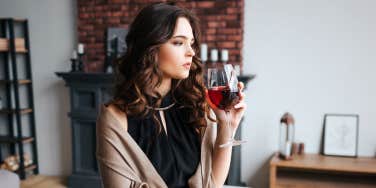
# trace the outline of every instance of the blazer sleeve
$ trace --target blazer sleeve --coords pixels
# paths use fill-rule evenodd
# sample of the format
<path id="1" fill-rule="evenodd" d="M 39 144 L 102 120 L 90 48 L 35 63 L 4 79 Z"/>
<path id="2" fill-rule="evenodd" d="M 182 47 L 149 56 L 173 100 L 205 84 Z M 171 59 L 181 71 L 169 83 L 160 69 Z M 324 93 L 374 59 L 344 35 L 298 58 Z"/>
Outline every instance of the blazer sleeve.
<path id="1" fill-rule="evenodd" d="M 99 165 L 99 169 L 100 175 L 102 179 L 102 183 L 104 188 L 147 188 L 149 187 L 146 183 L 141 181 L 139 177 L 136 176 L 125 160 L 123 155 L 119 152 L 118 147 L 123 147 L 121 144 L 123 140 L 116 129 L 115 121 L 109 117 L 109 111 L 102 108 L 97 120 L 96 125 L 96 129 L 97 133 L 96 138 L 96 152 L 97 160 Z"/>
<path id="2" fill-rule="evenodd" d="M 101 162 L 99 162 L 100 176 L 101 174 L 103 188 L 146 188 L 148 187 L 147 184 L 134 181 L 123 176 L 115 170 L 113 169 Z"/>
<path id="3" fill-rule="evenodd" d="M 201 130 L 202 143 L 201 144 L 201 158 L 200 163 L 194 175 L 189 179 L 188 183 L 190 188 L 216 188 L 216 186 L 214 182 L 214 178 L 212 172 L 212 156 L 214 148 L 214 144 L 216 139 L 216 127 L 217 127 L 216 123 L 211 121 L 207 119 L 207 127 L 202 129 Z"/>

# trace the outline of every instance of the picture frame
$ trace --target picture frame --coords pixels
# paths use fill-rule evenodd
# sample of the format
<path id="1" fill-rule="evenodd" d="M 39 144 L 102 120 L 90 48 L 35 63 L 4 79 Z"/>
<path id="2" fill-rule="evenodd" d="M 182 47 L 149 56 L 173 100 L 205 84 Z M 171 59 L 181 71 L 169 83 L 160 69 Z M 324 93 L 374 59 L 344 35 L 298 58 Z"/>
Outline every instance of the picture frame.
<path id="1" fill-rule="evenodd" d="M 324 131 L 323 154 L 326 155 L 335 156 L 354 157 L 358 157 L 358 145 L 359 123 L 359 115 L 353 114 L 325 114 L 324 119 Z"/>
<path id="2" fill-rule="evenodd" d="M 103 68 L 103 72 L 112 73 L 112 71 L 114 64 L 113 64 L 115 60 L 125 53 L 127 48 L 126 41 L 126 36 L 128 32 L 128 29 L 124 28 L 114 27 L 109 27 L 108 29 L 107 27 L 106 38 L 106 54 L 104 66 Z"/>

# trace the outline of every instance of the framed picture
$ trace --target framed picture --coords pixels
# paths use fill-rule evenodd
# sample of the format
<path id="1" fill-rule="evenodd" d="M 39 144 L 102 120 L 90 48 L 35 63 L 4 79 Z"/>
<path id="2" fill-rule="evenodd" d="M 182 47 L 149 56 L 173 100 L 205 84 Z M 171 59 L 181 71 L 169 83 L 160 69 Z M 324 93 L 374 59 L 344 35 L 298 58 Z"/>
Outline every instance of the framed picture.
<path id="1" fill-rule="evenodd" d="M 123 28 L 111 27 L 107 29 L 106 44 L 106 57 L 103 71 L 108 73 L 112 73 L 112 68 L 114 60 L 115 60 L 125 53 L 125 52 L 127 48 L 125 39 L 128 32 L 128 29 Z"/>
<path id="2" fill-rule="evenodd" d="M 333 114 L 326 114 L 324 118 L 324 140 L 323 155 L 343 156 L 352 157 L 357 157 L 358 140 L 359 120 L 359 115 Z"/>

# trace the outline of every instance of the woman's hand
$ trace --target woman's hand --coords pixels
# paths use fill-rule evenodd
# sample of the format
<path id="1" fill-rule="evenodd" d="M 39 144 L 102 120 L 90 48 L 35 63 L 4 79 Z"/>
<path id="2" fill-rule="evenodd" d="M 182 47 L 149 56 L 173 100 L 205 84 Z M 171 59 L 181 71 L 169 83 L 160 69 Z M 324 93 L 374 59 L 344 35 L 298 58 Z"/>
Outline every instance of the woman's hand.
<path id="1" fill-rule="evenodd" d="M 246 109 L 246 105 L 244 101 L 244 97 L 245 97 L 244 93 L 242 91 L 244 88 L 244 84 L 241 82 L 238 83 L 239 93 L 239 101 L 234 107 L 229 110 L 229 117 L 226 117 L 226 113 L 225 111 L 218 108 L 212 103 L 208 95 L 208 91 L 206 89 L 206 99 L 209 105 L 213 110 L 216 116 L 219 125 L 226 125 L 226 118 L 229 118 L 230 123 L 233 131 L 236 131 L 238 127 L 242 117 L 243 117 L 245 109 Z"/>

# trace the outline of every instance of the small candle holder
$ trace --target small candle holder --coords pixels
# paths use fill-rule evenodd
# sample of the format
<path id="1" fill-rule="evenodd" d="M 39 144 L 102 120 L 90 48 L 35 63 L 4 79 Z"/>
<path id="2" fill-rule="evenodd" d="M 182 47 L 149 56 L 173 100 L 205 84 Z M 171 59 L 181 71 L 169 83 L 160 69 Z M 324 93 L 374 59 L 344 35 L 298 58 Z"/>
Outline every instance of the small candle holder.
<path id="1" fill-rule="evenodd" d="M 80 72 L 84 71 L 83 56 L 85 54 L 80 54 L 79 52 L 78 57 L 78 71 Z"/>
<path id="2" fill-rule="evenodd" d="M 71 63 L 71 72 L 77 72 L 78 70 L 78 66 L 77 59 L 72 58 L 70 59 Z"/>

